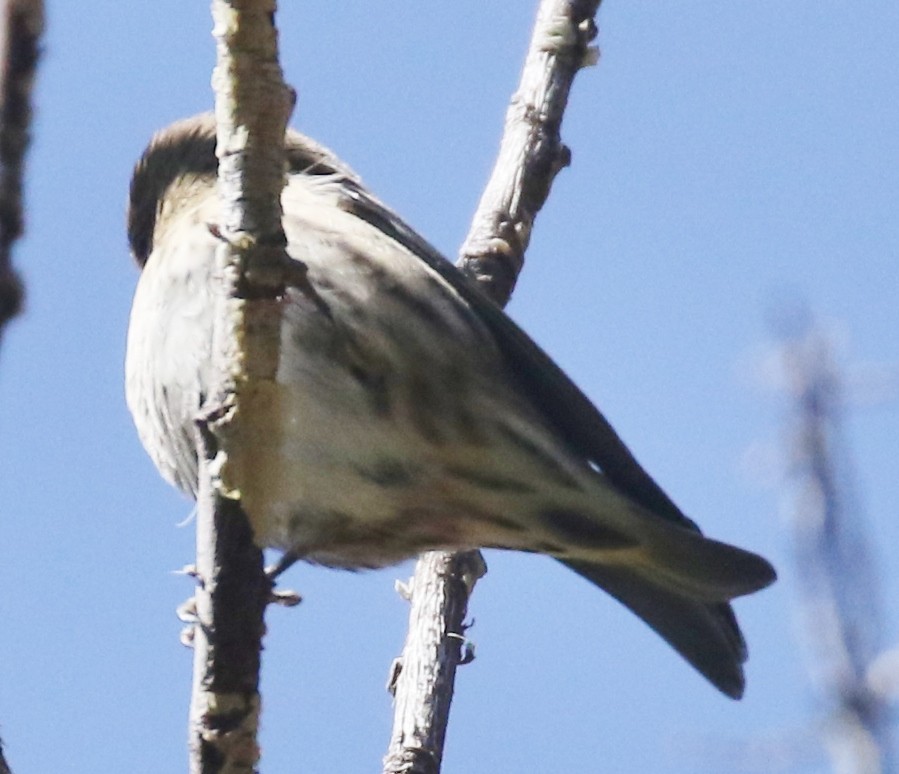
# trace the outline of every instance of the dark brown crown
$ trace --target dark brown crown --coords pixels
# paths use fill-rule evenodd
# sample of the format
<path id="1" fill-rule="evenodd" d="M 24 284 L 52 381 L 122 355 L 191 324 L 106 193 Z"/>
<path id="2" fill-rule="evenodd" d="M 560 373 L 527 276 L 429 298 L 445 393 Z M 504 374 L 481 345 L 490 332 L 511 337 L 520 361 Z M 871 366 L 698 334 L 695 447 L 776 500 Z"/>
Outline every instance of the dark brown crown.
<path id="1" fill-rule="evenodd" d="M 179 121 L 160 131 L 154 136 L 135 167 L 131 180 L 127 224 L 127 232 L 131 251 L 139 266 L 144 266 L 153 248 L 153 237 L 161 201 L 172 184 L 183 176 L 212 177 L 217 173 L 216 142 L 216 125 L 213 113 L 204 113 Z M 289 174 L 342 175 L 355 178 L 354 174 L 330 151 L 309 138 L 289 129 L 285 145 Z"/>

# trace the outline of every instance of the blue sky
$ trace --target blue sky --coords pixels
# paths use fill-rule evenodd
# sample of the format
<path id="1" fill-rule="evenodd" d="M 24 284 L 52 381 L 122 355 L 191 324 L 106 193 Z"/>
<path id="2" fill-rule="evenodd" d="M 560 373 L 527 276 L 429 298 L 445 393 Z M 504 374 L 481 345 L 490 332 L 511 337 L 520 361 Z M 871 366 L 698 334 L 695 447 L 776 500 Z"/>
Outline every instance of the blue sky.
<path id="1" fill-rule="evenodd" d="M 628 3 L 608 0 L 599 15 L 601 62 L 577 80 L 562 134 L 574 153 L 541 215 L 510 312 L 597 402 L 647 468 L 708 534 L 765 553 L 781 570 L 778 585 L 736 605 L 751 648 L 746 699 L 737 704 L 717 695 L 643 625 L 607 597 L 547 559 L 488 553 L 489 574 L 479 585 L 471 608 L 478 659 L 459 673 L 444 772 L 731 772 L 748 757 L 728 745 L 801 735 L 816 719 L 795 634 L 792 577 L 783 510 L 785 489 L 751 460 L 769 459 L 782 439 L 786 404 L 760 388 L 754 365 L 767 340 L 765 313 L 779 294 L 798 292 L 839 334 L 844 365 L 899 362 L 899 217 L 899 71 L 895 60 L 899 7 L 893 2 Z M 175 607 L 192 593 L 189 581 L 172 573 L 192 558 L 191 506 L 162 482 L 140 448 L 123 402 L 122 363 L 128 311 L 137 273 L 126 252 L 124 204 L 131 167 L 154 129 L 211 106 L 212 26 L 206 3 L 51 2 L 27 189 L 28 234 L 16 253 L 30 290 L 26 314 L 8 331 L 0 361 L 0 727 L 15 773 L 184 770 L 190 655 L 179 643 Z M 284 70 L 300 96 L 293 123 L 340 153 L 383 199 L 450 256 L 459 246 L 494 158 L 507 100 L 516 83 L 535 6 L 495 2 L 333 2 L 285 3 L 279 14 Z M 401 648 L 408 609 L 392 589 L 410 566 L 360 576 L 298 566 L 285 579 L 306 598 L 297 610 L 270 610 L 264 672 L 263 771 L 377 771 L 388 742 L 391 707 L 384 686 L 391 660 Z M 883 577 L 890 642 L 895 638 L 899 585 L 896 453 L 896 401 L 853 408 L 846 428 Z M 812 747 L 795 772 L 824 771 L 824 755 Z M 775 759 L 762 757 L 759 771 L 777 771 Z"/>

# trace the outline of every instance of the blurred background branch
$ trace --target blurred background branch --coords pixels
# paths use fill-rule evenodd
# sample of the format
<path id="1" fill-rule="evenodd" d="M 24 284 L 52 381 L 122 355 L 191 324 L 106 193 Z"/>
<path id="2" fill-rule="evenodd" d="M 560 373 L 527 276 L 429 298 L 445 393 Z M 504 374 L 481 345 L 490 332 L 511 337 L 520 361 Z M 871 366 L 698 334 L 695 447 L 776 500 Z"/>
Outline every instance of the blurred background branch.
<path id="1" fill-rule="evenodd" d="M 845 379 L 838 364 L 832 340 L 803 306 L 792 306 L 779 309 L 773 324 L 780 346 L 782 374 L 792 405 L 786 440 L 792 485 L 788 516 L 796 571 L 798 616 L 805 647 L 808 672 L 821 713 L 821 737 L 836 774 L 894 774 L 897 770 L 889 709 L 897 682 L 896 663 L 883 652 L 884 622 L 878 559 L 872 546 L 843 429 Z"/>
<path id="2" fill-rule="evenodd" d="M 0 339 L 8 321 L 20 312 L 24 293 L 22 283 L 12 265 L 11 246 L 21 236 L 24 226 L 22 195 L 25 156 L 30 139 L 30 128 L 32 116 L 31 96 L 40 50 L 40 41 L 44 26 L 44 10 L 42 0 L 6 0 L 2 6 L 0 22 L 0 113 Z"/>
<path id="3" fill-rule="evenodd" d="M 24 231 L 24 220 L 22 195 L 25 156 L 30 141 L 32 112 L 31 96 L 40 50 L 40 43 L 44 25 L 44 10 L 42 0 L 5 0 L 0 9 L 0 114 L 0 342 L 3 336 L 7 323 L 21 311 L 24 293 L 23 285 L 12 264 L 12 246 Z M 9 774 L 10 770 L 3 753 L 0 740 L 0 774 Z"/>

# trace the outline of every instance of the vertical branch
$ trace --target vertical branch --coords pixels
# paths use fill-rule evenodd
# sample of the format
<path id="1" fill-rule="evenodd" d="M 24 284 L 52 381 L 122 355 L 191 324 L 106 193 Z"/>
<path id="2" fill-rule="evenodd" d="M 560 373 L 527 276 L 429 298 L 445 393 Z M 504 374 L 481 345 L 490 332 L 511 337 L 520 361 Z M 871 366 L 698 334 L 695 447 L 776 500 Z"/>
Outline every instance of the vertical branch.
<path id="1" fill-rule="evenodd" d="M 561 123 L 574 77 L 583 66 L 596 62 L 597 51 L 589 45 L 597 33 L 594 19 L 600 0 L 542 0 L 521 77 L 508 109 L 498 158 L 460 253 L 459 267 L 502 306 L 508 301 L 523 263 L 535 217 L 548 196 L 555 175 L 570 162 L 570 155 L 560 138 Z M 394 723 L 383 774 L 436 774 L 440 771 L 456 667 L 463 662 L 464 621 L 474 584 L 487 570 L 479 551 L 458 553 L 434 552 L 424 555 L 416 565 L 409 595 L 411 605 L 409 631 L 390 683 L 395 695 Z"/>
<path id="2" fill-rule="evenodd" d="M 41 0 L 6 0 L 2 8 L 2 26 L 0 30 L 0 140 L 0 337 L 7 322 L 20 311 L 23 297 L 23 288 L 20 280 L 12 266 L 11 247 L 23 230 L 22 186 L 25 155 L 30 138 L 31 108 L 31 94 L 39 53 L 39 44 L 44 22 L 43 4 Z"/>
<path id="3" fill-rule="evenodd" d="M 30 125 L 32 116 L 31 95 L 39 54 L 39 45 L 44 23 L 44 12 L 42 0 L 6 0 L 0 9 L 0 109 L 0 341 L 7 322 L 20 312 L 23 298 L 23 286 L 12 264 L 12 247 L 23 231 L 23 216 L 22 193 L 25 154 L 30 140 Z M 0 744 L 0 774 L 10 774 L 10 770 Z"/>
<path id="4" fill-rule="evenodd" d="M 272 590 L 250 524 L 240 505 L 239 477 L 232 449 L 243 422 L 251 423 L 254 408 L 271 390 L 278 365 L 280 332 L 279 298 L 283 296 L 286 255 L 280 203 L 285 167 L 283 141 L 293 98 L 279 67 L 274 0 L 212 0 L 217 56 L 213 85 L 216 95 L 221 223 L 215 224 L 222 241 L 216 256 L 219 281 L 213 351 L 216 382 L 198 417 L 198 455 L 200 462 L 197 531 L 197 623 L 194 636 L 194 677 L 190 715 L 190 765 L 192 774 L 253 773 L 260 754 L 256 737 L 260 712 L 259 673 L 265 609 Z"/>
<path id="5" fill-rule="evenodd" d="M 879 604 L 879 590 L 872 556 L 841 438 L 841 383 L 826 336 L 803 316 L 784 344 L 784 367 L 796 408 L 796 416 L 790 444 L 797 477 L 797 489 L 792 521 L 801 617 L 810 651 L 810 672 L 825 709 L 825 745 L 832 760 L 834 771 L 873 774 L 895 771 L 887 697 L 875 690 L 869 677 L 871 666 L 879 655 L 882 619 Z"/>
<path id="6" fill-rule="evenodd" d="M 410 588 L 401 590 L 410 602 L 409 629 L 401 657 L 396 661 L 388 688 L 395 696 L 394 723 L 389 749 L 384 761 L 384 774 L 437 774 L 440 770 L 457 666 L 468 661 L 463 646 L 468 601 L 477 580 L 485 574 L 486 566 L 479 550 L 455 553 L 436 551 L 424 554 L 417 562 Z"/>
<path id="7" fill-rule="evenodd" d="M 221 494 L 214 474 L 216 438 L 204 428 L 198 434 L 203 438 L 197 520 L 197 574 L 200 584 L 196 594 L 197 620 L 193 636 L 194 663 L 189 732 L 191 774 L 211 774 L 220 772 L 253 773 L 259 756 L 257 736 L 261 700 L 258 689 L 262 638 L 264 633 L 263 617 L 271 586 L 264 572 L 262 554 L 253 541 L 252 531 L 238 501 Z"/>

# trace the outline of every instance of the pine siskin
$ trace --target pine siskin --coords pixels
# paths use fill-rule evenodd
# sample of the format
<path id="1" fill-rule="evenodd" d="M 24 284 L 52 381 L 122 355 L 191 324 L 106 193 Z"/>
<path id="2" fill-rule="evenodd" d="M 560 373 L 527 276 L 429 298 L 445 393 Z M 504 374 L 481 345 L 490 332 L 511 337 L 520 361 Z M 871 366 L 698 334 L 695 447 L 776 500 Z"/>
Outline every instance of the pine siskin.
<path id="1" fill-rule="evenodd" d="M 308 278 L 327 312 L 300 291 L 289 291 L 284 309 L 277 397 L 267 411 L 258 411 L 230 451 L 239 474 L 242 503 L 260 545 L 293 551 L 310 562 L 349 568 L 383 567 L 430 549 L 500 548 L 548 554 L 608 592 L 648 623 L 722 692 L 737 699 L 743 692 L 746 646 L 728 600 L 767 587 L 776 577 L 770 564 L 755 554 L 704 537 L 635 460 L 600 413 L 555 364 L 471 282 L 363 187 L 358 178 L 328 151 L 292 131 L 287 138 L 289 173 L 282 200 L 289 255 L 308 266 Z M 157 134 L 136 167 L 131 186 L 128 232 L 133 253 L 142 268 L 131 315 L 126 358 L 126 397 L 142 442 L 164 479 L 195 496 L 197 480 L 194 421 L 211 381 L 215 232 L 218 221 L 214 119 L 206 114 L 182 121 Z"/>

